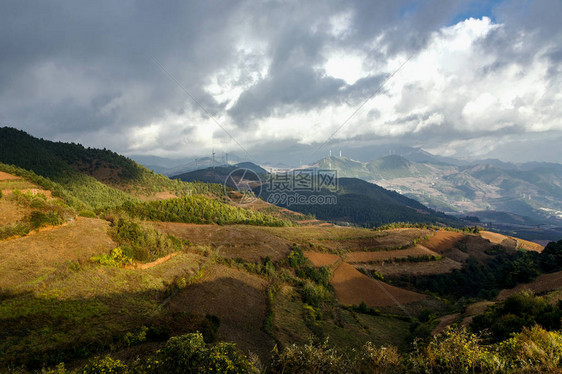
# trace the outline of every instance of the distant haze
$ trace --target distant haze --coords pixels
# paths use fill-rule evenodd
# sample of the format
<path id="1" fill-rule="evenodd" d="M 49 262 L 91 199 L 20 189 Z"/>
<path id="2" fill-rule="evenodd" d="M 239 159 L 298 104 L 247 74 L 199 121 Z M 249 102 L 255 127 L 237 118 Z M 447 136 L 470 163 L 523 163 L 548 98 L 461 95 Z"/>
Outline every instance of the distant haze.
<path id="1" fill-rule="evenodd" d="M 495 158 L 513 162 L 536 161 L 562 162 L 562 22 L 562 4 L 559 0 L 529 1 L 269 1 L 174 1 L 163 3 L 140 1 L 101 2 L 57 1 L 32 3 L 7 0 L 0 7 L 0 125 L 20 128 L 35 136 L 110 149 L 128 155 L 149 155 L 180 159 L 233 153 L 242 159 L 294 165 L 310 163 L 327 156 L 329 152 L 371 161 L 389 144 L 422 148 L 434 154 L 464 159 Z"/>

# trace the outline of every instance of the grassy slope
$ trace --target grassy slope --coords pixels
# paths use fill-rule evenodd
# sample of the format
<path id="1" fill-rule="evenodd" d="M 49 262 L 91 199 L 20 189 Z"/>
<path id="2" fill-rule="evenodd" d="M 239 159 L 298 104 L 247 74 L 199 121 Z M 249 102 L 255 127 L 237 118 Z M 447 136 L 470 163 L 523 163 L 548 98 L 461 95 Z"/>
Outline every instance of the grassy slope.
<path id="1" fill-rule="evenodd" d="M 108 150 L 86 148 L 78 144 L 55 142 L 35 138 L 22 131 L 10 128 L 0 128 L 0 163 L 15 166 L 46 178 L 62 187 L 76 200 L 76 204 L 81 204 L 89 208 L 99 208 L 111 205 L 115 206 L 134 199 L 131 195 L 138 196 L 147 196 L 166 191 L 180 196 L 192 193 L 220 196 L 224 194 L 223 186 L 199 183 L 185 183 L 162 176 L 151 171 L 125 157 Z M 4 164 L 1 170 L 9 168 Z"/>

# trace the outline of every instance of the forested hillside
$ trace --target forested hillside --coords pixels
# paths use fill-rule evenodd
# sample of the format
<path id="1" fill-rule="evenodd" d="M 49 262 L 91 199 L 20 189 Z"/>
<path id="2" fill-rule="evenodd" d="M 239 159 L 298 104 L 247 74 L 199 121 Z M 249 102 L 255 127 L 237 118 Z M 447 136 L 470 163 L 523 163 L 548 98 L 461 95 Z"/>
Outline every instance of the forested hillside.
<path id="1" fill-rule="evenodd" d="M 289 206 L 281 203 L 280 206 L 285 206 L 292 210 L 306 214 L 314 215 L 319 219 L 343 223 L 345 222 L 370 227 L 383 225 L 394 222 L 430 223 L 457 226 L 461 225 L 459 221 L 454 218 L 428 208 L 416 201 L 392 191 L 387 190 L 375 184 L 354 178 L 339 178 L 338 183 L 338 190 L 334 192 L 326 190 L 313 193 L 328 196 L 335 196 L 336 204 L 293 204 Z M 273 198 L 273 193 L 264 189 L 262 193 L 262 198 L 267 201 Z M 298 192 L 302 195 L 311 195 L 312 193 Z"/>
<path id="2" fill-rule="evenodd" d="M 55 183 L 51 187 L 65 192 L 74 199 L 73 203 L 84 208 L 95 209 L 111 206 L 116 206 L 139 197 L 149 197 L 159 192 L 166 192 L 182 196 L 188 194 L 210 194 L 216 196 L 225 195 L 222 186 L 203 183 L 185 183 L 178 180 L 172 180 L 149 170 L 131 160 L 112 151 L 86 148 L 81 145 L 72 143 L 54 142 L 35 138 L 20 130 L 5 127 L 0 129 L 0 162 L 4 171 L 37 179 L 38 176 L 46 178 L 39 183 Z"/>

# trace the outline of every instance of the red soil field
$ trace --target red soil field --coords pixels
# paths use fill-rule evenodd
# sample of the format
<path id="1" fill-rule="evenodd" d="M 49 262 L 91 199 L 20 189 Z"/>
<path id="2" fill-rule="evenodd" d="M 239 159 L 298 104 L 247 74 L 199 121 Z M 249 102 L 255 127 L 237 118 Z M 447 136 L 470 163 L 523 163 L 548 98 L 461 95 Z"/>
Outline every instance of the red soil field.
<path id="1" fill-rule="evenodd" d="M 314 266 L 320 267 L 323 266 L 328 266 L 340 260 L 339 256 L 334 254 L 307 251 L 306 253 L 305 251 L 305 256 L 312 262 Z"/>
<path id="2" fill-rule="evenodd" d="M 341 304 L 348 305 L 358 305 L 363 301 L 369 306 L 375 307 L 384 306 L 393 306 L 401 304 L 405 304 L 425 299 L 425 295 L 392 286 L 385 283 L 368 277 L 357 270 L 353 266 L 346 263 L 343 263 L 338 266 L 333 275 L 331 282 L 335 290 L 338 299 Z"/>
<path id="3" fill-rule="evenodd" d="M 439 254 L 421 245 L 417 245 L 413 247 L 405 249 L 388 251 L 384 251 L 368 252 L 361 251 L 346 253 L 344 256 L 344 260 L 347 262 L 357 262 L 362 263 L 376 261 L 380 261 L 389 260 L 395 258 L 406 258 L 409 256 L 421 256 L 425 255 L 434 256 L 439 256 Z"/>
<path id="4" fill-rule="evenodd" d="M 527 250 L 532 251 L 541 252 L 544 248 L 542 245 L 525 240 L 512 237 L 488 231 L 481 231 L 480 233 L 481 237 L 488 240 L 494 244 L 499 244 L 506 247 L 511 248 L 518 248 Z"/>
<path id="5" fill-rule="evenodd" d="M 438 253 L 442 253 L 446 250 L 452 247 L 460 240 L 466 235 L 459 232 L 439 230 L 434 233 L 434 235 L 428 239 L 423 241 L 422 244 L 427 248 Z"/>

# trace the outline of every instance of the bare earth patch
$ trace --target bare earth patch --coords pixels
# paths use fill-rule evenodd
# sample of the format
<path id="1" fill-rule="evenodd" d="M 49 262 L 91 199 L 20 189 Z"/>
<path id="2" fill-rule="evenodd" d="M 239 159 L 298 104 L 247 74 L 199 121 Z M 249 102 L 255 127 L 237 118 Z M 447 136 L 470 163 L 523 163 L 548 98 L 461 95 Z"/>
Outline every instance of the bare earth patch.
<path id="1" fill-rule="evenodd" d="M 433 236 L 426 240 L 421 243 L 422 244 L 429 249 L 434 251 L 438 253 L 442 253 L 446 250 L 453 247 L 457 242 L 465 236 L 465 234 L 458 232 L 442 230 L 437 230 Z"/>
<path id="2" fill-rule="evenodd" d="M 177 236 L 179 238 L 188 240 L 195 245 L 210 246 L 211 249 L 218 251 L 221 256 L 229 258 L 240 258 L 247 261 L 257 261 L 268 256 L 275 261 L 280 260 L 286 257 L 290 251 L 290 242 L 284 239 L 278 237 L 258 228 L 245 225 L 229 225 L 225 226 L 211 225 L 200 225 L 180 223 L 174 223 L 154 222 L 154 226 L 160 231 Z"/>
<path id="3" fill-rule="evenodd" d="M 451 272 L 455 269 L 461 269 L 462 264 L 449 258 L 444 257 L 444 258 L 435 261 L 413 262 L 389 262 L 378 264 L 362 264 L 357 267 L 369 270 L 374 270 L 386 277 L 387 276 L 398 276 L 407 274 L 416 275 L 427 275 L 442 274 Z"/>
<path id="4" fill-rule="evenodd" d="M 209 314 L 217 316 L 220 320 L 219 334 L 221 339 L 234 342 L 246 352 L 250 351 L 256 353 L 262 358 L 269 357 L 270 352 L 274 345 L 273 339 L 262 330 L 263 323 L 266 313 L 266 281 L 258 276 L 220 265 L 214 265 L 205 271 L 203 279 L 198 283 L 188 287 L 176 295 L 167 306 L 172 311 L 184 311 L 203 316 Z"/>
<path id="5" fill-rule="evenodd" d="M 318 252 L 307 251 L 306 253 L 305 251 L 305 256 L 314 264 L 312 265 L 319 267 L 324 266 L 328 266 L 340 260 L 340 258 L 338 255 L 326 253 Z"/>
<path id="6" fill-rule="evenodd" d="M 542 245 L 525 240 L 512 237 L 488 231 L 481 231 L 480 233 L 481 237 L 488 240 L 492 243 L 501 245 L 508 248 L 516 248 L 523 249 L 531 251 L 541 252 L 544 248 Z"/>
<path id="7" fill-rule="evenodd" d="M 344 261 L 356 263 L 377 262 L 401 258 L 406 258 L 409 256 L 439 256 L 439 254 L 421 245 L 417 245 L 410 248 L 398 250 L 369 252 L 352 252 L 344 254 Z"/>
<path id="8" fill-rule="evenodd" d="M 369 306 L 377 307 L 380 306 L 394 306 L 401 304 L 405 304 L 425 299 L 425 295 L 392 286 L 385 283 L 368 277 L 357 270 L 353 266 L 342 262 L 334 272 L 331 282 L 335 290 L 338 299 L 341 304 L 348 305 L 358 305 L 363 301 Z"/>
<path id="9" fill-rule="evenodd" d="M 438 325 L 435 327 L 431 333 L 434 337 L 435 336 L 443 332 L 446 328 L 446 327 L 450 325 L 456 320 L 460 317 L 460 313 L 457 313 L 453 314 L 447 315 L 440 317 Z"/>

